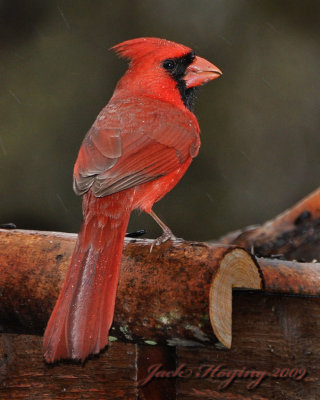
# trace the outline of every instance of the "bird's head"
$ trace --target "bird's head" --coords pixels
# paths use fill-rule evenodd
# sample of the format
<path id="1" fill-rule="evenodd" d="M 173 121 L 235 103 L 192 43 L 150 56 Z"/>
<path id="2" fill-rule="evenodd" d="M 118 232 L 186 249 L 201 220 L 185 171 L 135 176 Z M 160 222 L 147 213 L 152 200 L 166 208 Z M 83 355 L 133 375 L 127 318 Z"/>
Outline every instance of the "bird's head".
<path id="1" fill-rule="evenodd" d="M 193 50 L 183 45 L 163 39 L 153 38 L 139 38 L 126 41 L 117 45 L 112 48 L 119 56 L 130 61 L 130 66 L 127 72 L 118 84 L 118 89 L 130 90 L 134 93 L 158 98 L 162 100 L 171 102 L 177 106 L 186 107 L 192 111 L 194 100 L 195 88 L 204 84 L 220 76 L 222 73 L 218 67 L 203 58 L 197 56 Z"/>

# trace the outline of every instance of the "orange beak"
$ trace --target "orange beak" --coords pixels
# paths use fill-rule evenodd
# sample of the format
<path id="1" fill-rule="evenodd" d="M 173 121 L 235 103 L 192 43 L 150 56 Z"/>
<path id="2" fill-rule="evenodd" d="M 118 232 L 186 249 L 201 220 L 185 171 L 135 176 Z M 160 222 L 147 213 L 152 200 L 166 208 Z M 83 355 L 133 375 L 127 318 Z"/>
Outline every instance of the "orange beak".
<path id="1" fill-rule="evenodd" d="M 184 80 L 186 83 L 186 87 L 189 88 L 202 85 L 212 80 L 217 78 L 222 75 L 221 70 L 213 64 L 203 58 L 196 56 L 193 61 L 186 70 L 185 77 L 184 75 Z"/>

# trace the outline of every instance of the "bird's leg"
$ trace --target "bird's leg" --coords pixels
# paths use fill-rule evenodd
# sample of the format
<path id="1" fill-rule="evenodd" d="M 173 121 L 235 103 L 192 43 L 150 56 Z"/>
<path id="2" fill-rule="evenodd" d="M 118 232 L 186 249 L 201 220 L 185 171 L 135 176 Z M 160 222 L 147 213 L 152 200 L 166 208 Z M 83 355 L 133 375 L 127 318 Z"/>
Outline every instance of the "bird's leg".
<path id="1" fill-rule="evenodd" d="M 162 235 L 156 239 L 154 241 L 152 245 L 151 244 L 150 253 L 152 250 L 154 245 L 159 245 L 167 241 L 168 240 L 177 240 L 177 239 L 168 226 L 157 216 L 153 210 L 151 210 L 150 214 L 152 217 L 157 223 L 161 228 L 163 231 Z"/>

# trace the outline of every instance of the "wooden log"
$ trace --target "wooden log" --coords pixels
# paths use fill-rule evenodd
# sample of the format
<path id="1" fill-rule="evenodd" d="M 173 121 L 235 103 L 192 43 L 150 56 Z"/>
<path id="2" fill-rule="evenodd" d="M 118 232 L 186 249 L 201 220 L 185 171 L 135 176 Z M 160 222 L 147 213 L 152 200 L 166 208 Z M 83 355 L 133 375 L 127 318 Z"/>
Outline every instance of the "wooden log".
<path id="1" fill-rule="evenodd" d="M 261 289 L 261 285 L 255 273 L 256 270 L 260 271 L 256 266 L 254 258 L 242 249 L 236 249 L 227 254 L 221 261 L 219 269 L 212 279 L 212 283 L 210 288 L 209 305 L 209 311 L 211 323 L 216 336 L 225 347 L 231 348 L 232 334 L 232 292 L 233 288 L 248 288 Z M 220 301 L 222 295 L 223 302 Z"/>
<path id="2" fill-rule="evenodd" d="M 294 261 L 273 260 L 269 259 L 259 258 L 257 261 L 261 269 L 263 275 L 265 291 L 269 293 L 278 293 L 291 295 L 308 296 L 315 296 L 320 297 L 320 263 L 301 263 Z"/>
<path id="3" fill-rule="evenodd" d="M 237 245 L 243 247 L 252 252 L 259 257 L 273 257 L 277 256 L 287 260 L 298 260 L 302 262 L 311 262 L 315 259 L 320 259 L 320 189 L 317 189 L 297 204 L 272 220 L 267 222 L 260 226 L 249 227 L 229 234 L 219 240 L 220 243 Z"/>
<path id="4" fill-rule="evenodd" d="M 291 295 L 308 296 L 315 296 L 320 297 L 320 263 L 301 263 L 294 261 L 286 261 L 274 259 L 254 258 L 242 249 L 238 249 L 231 252 L 224 257 L 217 272 L 213 278 L 210 290 L 209 311 L 211 323 L 216 336 L 225 347 L 231 348 L 232 336 L 232 289 L 248 287 L 254 288 L 256 281 L 249 268 L 250 262 L 250 258 L 259 265 L 259 269 L 263 283 L 263 288 L 265 292 Z M 218 296 L 223 295 L 224 303 L 219 302 Z M 216 289 L 223 286 L 224 293 Z M 254 269 L 253 264 L 250 265 Z"/>
<path id="5" fill-rule="evenodd" d="M 208 315 L 209 291 L 214 275 L 219 274 L 211 291 L 211 319 L 216 333 L 221 340 L 230 336 L 232 299 L 231 294 L 232 286 L 258 289 L 263 286 L 258 266 L 247 252 L 231 246 L 184 242 L 168 242 L 155 247 L 150 254 L 150 240 L 126 240 L 121 269 L 114 321 L 110 340 L 121 339 L 138 343 L 180 345 L 201 345 L 218 341 L 213 334 Z M 11 230 L 0 230 L 0 284 L 2 299 L 0 306 L 0 320 L 4 330 L 42 333 L 56 300 L 68 267 L 77 235 L 43 232 Z M 233 258 L 242 263 L 242 268 L 234 269 Z M 215 319 L 212 298 L 217 304 L 216 311 L 220 318 Z M 221 314 L 220 310 L 230 310 Z M 223 268 L 220 272 L 220 264 Z"/>

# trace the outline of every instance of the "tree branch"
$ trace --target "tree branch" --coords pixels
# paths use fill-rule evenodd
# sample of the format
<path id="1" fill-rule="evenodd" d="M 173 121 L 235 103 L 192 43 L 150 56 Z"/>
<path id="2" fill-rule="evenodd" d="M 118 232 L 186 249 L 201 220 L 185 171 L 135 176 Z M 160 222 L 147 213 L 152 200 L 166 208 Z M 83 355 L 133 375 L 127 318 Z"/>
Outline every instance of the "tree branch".
<path id="1" fill-rule="evenodd" d="M 221 239 L 220 243 L 237 245 L 245 248 L 249 251 L 253 251 L 256 256 L 263 257 L 277 257 L 288 260 L 298 260 L 302 262 L 309 262 L 320 259 L 320 189 L 317 189 L 294 206 L 272 220 L 265 223 L 263 225 L 250 227 L 231 233 Z"/>

